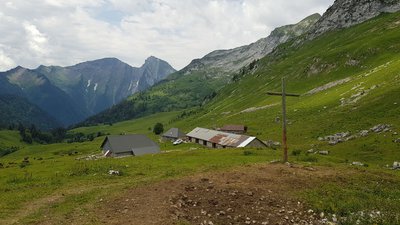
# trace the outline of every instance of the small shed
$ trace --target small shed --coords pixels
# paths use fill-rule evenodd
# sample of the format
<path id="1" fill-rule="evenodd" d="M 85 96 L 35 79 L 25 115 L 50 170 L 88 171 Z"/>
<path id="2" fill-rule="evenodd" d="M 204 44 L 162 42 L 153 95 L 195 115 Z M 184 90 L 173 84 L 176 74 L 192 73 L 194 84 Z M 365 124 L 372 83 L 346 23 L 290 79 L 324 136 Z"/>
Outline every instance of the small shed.
<path id="1" fill-rule="evenodd" d="M 184 139 L 186 136 L 186 134 L 182 132 L 181 132 L 179 128 L 172 128 L 170 129 L 162 135 L 163 140 L 166 141 L 170 140 L 171 141 L 176 141 L 178 139 Z"/>
<path id="2" fill-rule="evenodd" d="M 133 134 L 131 135 L 110 135 L 106 137 L 101 146 L 102 151 L 105 156 L 115 157 L 134 156 L 138 156 L 148 154 L 155 154 L 160 153 L 160 148 L 157 143 L 156 143 L 145 135 L 137 134 Z"/>
<path id="3" fill-rule="evenodd" d="M 236 134 L 245 134 L 247 131 L 247 126 L 243 125 L 225 125 L 217 130 L 219 130 L 219 131 L 231 133 Z"/>

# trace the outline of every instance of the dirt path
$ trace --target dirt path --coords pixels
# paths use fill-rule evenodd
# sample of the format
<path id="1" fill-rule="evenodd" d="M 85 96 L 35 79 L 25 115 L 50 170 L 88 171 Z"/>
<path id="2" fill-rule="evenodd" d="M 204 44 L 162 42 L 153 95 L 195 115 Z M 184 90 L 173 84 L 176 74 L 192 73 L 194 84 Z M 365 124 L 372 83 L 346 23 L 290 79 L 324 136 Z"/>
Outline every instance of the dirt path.
<path id="1" fill-rule="evenodd" d="M 317 182 L 335 176 L 335 171 L 319 168 L 318 170 L 302 167 L 290 167 L 286 165 L 271 165 L 251 166 L 223 172 L 201 174 L 182 179 L 162 182 L 148 186 L 129 189 L 118 198 L 107 202 L 95 208 L 98 216 L 98 224 L 131 224 L 135 225 L 184 224 L 197 224 L 202 225 L 225 224 L 322 224 L 318 216 L 309 212 L 307 206 L 294 197 L 290 193 L 312 187 Z"/>

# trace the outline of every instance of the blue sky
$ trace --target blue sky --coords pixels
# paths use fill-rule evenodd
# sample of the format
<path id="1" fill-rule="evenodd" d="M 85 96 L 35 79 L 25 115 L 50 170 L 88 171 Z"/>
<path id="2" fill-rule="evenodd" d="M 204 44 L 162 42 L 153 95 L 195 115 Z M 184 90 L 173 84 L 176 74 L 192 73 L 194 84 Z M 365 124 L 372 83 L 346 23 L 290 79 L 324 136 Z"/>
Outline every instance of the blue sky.
<path id="1" fill-rule="evenodd" d="M 133 0 L 29 0 L 5 0 L 0 2 L 0 67 L 0 71 L 8 70 L 18 65 L 30 68 L 35 68 L 42 64 L 68 66 L 84 61 L 108 57 L 116 57 L 134 66 L 140 66 L 148 56 L 154 55 L 169 62 L 177 69 L 181 69 L 196 58 L 200 58 L 211 51 L 219 49 L 227 49 L 249 44 L 268 35 L 275 27 L 295 23 L 314 13 L 322 13 L 332 4 L 334 0 L 305 0 L 287 1 L 265 0 L 149 0 L 145 1 Z"/>

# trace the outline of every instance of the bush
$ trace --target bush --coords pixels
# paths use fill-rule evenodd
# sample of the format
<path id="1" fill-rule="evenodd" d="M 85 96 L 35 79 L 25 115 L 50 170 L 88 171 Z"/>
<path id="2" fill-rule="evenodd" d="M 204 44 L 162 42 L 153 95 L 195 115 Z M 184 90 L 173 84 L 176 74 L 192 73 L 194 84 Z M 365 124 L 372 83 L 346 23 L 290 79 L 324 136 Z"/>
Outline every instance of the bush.
<path id="1" fill-rule="evenodd" d="M 301 155 L 301 150 L 293 150 L 292 153 L 293 156 L 297 156 Z"/>
<path id="2" fill-rule="evenodd" d="M 247 156 L 255 154 L 251 151 L 247 150 L 245 150 L 244 152 L 243 150 L 243 155 Z"/>
<path id="3" fill-rule="evenodd" d="M 154 134 L 158 135 L 162 133 L 164 130 L 163 124 L 161 123 L 156 123 L 153 129 Z"/>
<path id="4" fill-rule="evenodd" d="M 19 150 L 19 147 L 11 146 L 13 147 L 0 148 L 0 157 L 3 157 L 4 156 L 12 153 Z"/>
<path id="5" fill-rule="evenodd" d="M 300 159 L 298 160 L 305 162 L 318 162 L 318 158 L 314 155 L 308 155 L 304 156 L 300 157 Z"/>

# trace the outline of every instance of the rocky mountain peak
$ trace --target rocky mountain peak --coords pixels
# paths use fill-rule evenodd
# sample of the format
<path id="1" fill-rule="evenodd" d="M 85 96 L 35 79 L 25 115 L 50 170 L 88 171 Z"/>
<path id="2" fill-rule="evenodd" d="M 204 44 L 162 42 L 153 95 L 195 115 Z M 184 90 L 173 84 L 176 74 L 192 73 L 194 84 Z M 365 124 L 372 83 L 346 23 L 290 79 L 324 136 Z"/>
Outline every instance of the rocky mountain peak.
<path id="1" fill-rule="evenodd" d="M 316 13 L 314 14 L 309 16 L 305 18 L 296 24 L 293 24 L 280 27 L 277 28 L 272 31 L 270 36 L 281 37 L 286 35 L 295 36 L 299 36 L 303 34 L 305 30 L 307 30 L 315 24 L 321 17 L 320 13 Z"/>
<path id="2" fill-rule="evenodd" d="M 160 61 L 160 59 L 154 56 L 152 56 L 148 57 L 145 61 L 145 62 Z"/>
<path id="3" fill-rule="evenodd" d="M 396 12 L 400 10 L 400 0 L 336 0 L 333 4 L 310 30 L 310 38 L 313 38 L 322 34 L 329 31 L 342 28 L 346 28 L 366 21 L 377 16 L 382 13 L 391 13 Z"/>

